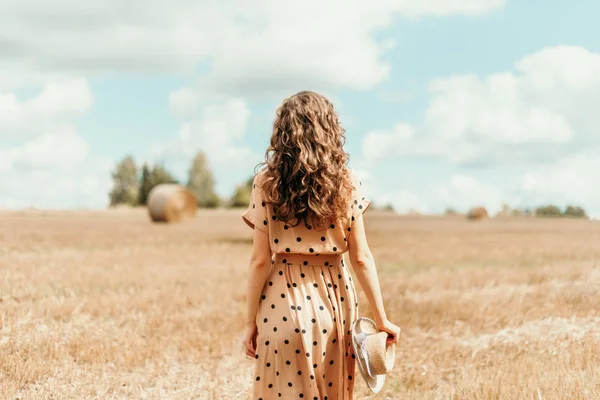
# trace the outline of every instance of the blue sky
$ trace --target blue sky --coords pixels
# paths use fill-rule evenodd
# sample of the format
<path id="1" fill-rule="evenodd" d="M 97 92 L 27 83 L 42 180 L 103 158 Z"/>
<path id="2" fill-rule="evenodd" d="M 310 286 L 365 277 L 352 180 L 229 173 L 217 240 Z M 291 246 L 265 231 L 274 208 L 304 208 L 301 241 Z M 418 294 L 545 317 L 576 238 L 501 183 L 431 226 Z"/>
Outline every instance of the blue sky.
<path id="1" fill-rule="evenodd" d="M 599 99 L 600 36 L 593 17 L 600 12 L 600 5 L 594 2 L 473 0 L 432 0 L 396 5 L 385 0 L 375 1 L 367 11 L 358 1 L 334 1 L 316 17 L 309 7 L 321 7 L 316 0 L 294 10 L 270 0 L 260 0 L 253 8 L 235 0 L 195 2 L 176 0 L 170 10 L 139 11 L 111 0 L 93 15 L 73 0 L 57 0 L 54 9 L 29 0 L 18 6 L 0 6 L 0 18 L 15 22 L 0 24 L 0 41 L 9 57 L 0 63 L 0 116 L 0 196 L 0 207 L 104 208 L 113 163 L 128 153 L 139 162 L 161 160 L 182 179 L 194 151 L 206 150 L 213 166 L 220 195 L 227 196 L 261 158 L 267 144 L 276 107 L 285 96 L 302 89 L 318 90 L 333 99 L 347 132 L 351 166 L 361 174 L 374 201 L 393 204 L 398 211 L 439 212 L 450 206 L 461 210 L 480 204 L 497 211 L 503 202 L 527 208 L 546 203 L 579 203 L 592 213 L 600 213 L 600 195 L 592 188 L 600 174 L 600 140 L 595 113 L 589 105 Z M 45 46 L 38 45 L 36 37 L 48 38 Z M 72 18 L 55 19 L 59 11 Z"/>

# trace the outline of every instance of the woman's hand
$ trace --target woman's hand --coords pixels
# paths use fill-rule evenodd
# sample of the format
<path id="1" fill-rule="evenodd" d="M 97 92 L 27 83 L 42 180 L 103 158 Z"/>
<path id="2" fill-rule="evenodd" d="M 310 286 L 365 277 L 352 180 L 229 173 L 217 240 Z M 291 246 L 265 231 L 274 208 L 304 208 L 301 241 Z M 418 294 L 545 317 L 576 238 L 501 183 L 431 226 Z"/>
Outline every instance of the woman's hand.
<path id="1" fill-rule="evenodd" d="M 388 337 L 388 343 L 396 343 L 398 342 L 401 330 L 398 326 L 392 323 L 388 320 L 386 320 L 382 323 L 378 325 L 379 330 L 382 331 L 386 332 L 391 335 L 392 335 L 392 339 Z"/>
<path id="2" fill-rule="evenodd" d="M 245 328 L 243 333 L 241 337 L 241 341 L 245 348 L 245 352 L 248 357 L 255 358 L 256 347 L 257 327 L 256 323 L 248 323 Z"/>

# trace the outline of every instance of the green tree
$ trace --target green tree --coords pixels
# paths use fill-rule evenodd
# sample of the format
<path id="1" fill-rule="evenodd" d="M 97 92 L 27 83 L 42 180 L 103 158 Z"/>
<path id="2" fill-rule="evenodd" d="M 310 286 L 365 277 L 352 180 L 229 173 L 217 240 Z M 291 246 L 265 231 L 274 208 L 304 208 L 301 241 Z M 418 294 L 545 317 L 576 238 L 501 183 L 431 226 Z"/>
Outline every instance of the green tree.
<path id="1" fill-rule="evenodd" d="M 147 163 L 144 163 L 142 171 L 142 175 L 140 180 L 139 191 L 139 205 L 146 205 L 149 193 L 152 188 L 151 171 Z"/>
<path id="2" fill-rule="evenodd" d="M 196 155 L 188 172 L 189 174 L 187 188 L 192 192 L 193 192 L 198 200 L 198 206 L 206 208 L 214 208 L 219 206 L 221 202 L 219 196 L 215 193 L 214 188 L 215 184 L 213 175 L 204 152 L 200 151 Z"/>
<path id="3" fill-rule="evenodd" d="M 160 164 L 155 164 L 151 172 L 150 178 L 151 186 L 150 190 L 155 186 L 161 184 L 167 184 L 174 183 L 179 184 L 179 181 L 175 178 Z"/>
<path id="4" fill-rule="evenodd" d="M 116 168 L 112 173 L 113 187 L 109 195 L 111 206 L 115 206 L 120 204 L 137 205 L 139 190 L 138 186 L 137 167 L 133 157 L 129 155 L 117 164 Z"/>
<path id="5" fill-rule="evenodd" d="M 562 214 L 560 208 L 554 205 L 545 205 L 547 206 L 543 206 L 536 208 L 535 212 L 537 217 L 560 217 Z"/>
<path id="6" fill-rule="evenodd" d="M 383 211 L 392 212 L 394 212 L 395 211 L 393 205 L 391 203 L 387 203 L 383 208 Z"/>
<path id="7" fill-rule="evenodd" d="M 517 208 L 513 208 L 515 209 L 512 209 L 511 214 L 513 217 L 521 217 L 525 215 L 526 215 L 525 211 L 521 209 Z"/>
<path id="8" fill-rule="evenodd" d="M 251 177 L 245 182 L 237 186 L 233 196 L 230 203 L 231 207 L 247 207 L 250 203 L 251 199 L 251 195 L 254 178 L 255 177 Z"/>
<path id="9" fill-rule="evenodd" d="M 179 183 L 162 165 L 156 164 L 150 169 L 147 164 L 144 164 L 139 186 L 139 204 L 143 205 L 147 205 L 148 196 L 150 192 L 156 185 L 166 183 Z"/>
<path id="10" fill-rule="evenodd" d="M 583 218 L 587 218 L 587 215 L 585 211 L 582 207 L 576 206 L 568 205 L 565 210 L 563 214 L 566 217 Z"/>

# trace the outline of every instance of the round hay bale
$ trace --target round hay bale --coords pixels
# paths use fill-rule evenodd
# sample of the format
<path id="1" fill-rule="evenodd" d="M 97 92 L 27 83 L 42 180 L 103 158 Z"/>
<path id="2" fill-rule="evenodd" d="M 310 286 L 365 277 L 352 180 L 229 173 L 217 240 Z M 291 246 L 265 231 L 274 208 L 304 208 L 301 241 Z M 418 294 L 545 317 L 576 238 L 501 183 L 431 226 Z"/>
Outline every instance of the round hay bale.
<path id="1" fill-rule="evenodd" d="M 487 211 L 484 207 L 475 207 L 470 210 L 467 214 L 467 218 L 470 220 L 483 220 L 489 218 L 489 215 Z"/>
<path id="2" fill-rule="evenodd" d="M 197 200 L 193 193 L 184 187 L 178 184 L 158 184 L 149 192 L 147 202 L 148 210 L 150 217 L 153 222 L 160 222 L 175 223 L 195 217 L 197 206 Z"/>

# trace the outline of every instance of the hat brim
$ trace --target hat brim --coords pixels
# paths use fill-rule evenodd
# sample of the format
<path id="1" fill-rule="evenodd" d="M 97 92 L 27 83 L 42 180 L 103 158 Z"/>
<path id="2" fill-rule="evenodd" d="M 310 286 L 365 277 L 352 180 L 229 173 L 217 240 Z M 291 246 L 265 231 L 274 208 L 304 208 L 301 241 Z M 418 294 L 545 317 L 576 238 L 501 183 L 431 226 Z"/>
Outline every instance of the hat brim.
<path id="1" fill-rule="evenodd" d="M 361 328 L 361 321 L 373 326 L 375 331 L 378 331 L 376 324 L 371 320 L 365 317 L 360 317 L 353 322 L 351 331 L 352 331 L 351 339 L 354 352 L 360 373 L 365 381 L 370 390 L 374 393 L 378 393 L 382 388 L 385 382 L 386 375 L 384 374 L 372 376 L 368 373 L 367 366 L 368 360 L 364 359 L 359 351 L 356 341 L 356 336 L 364 331 Z"/>

